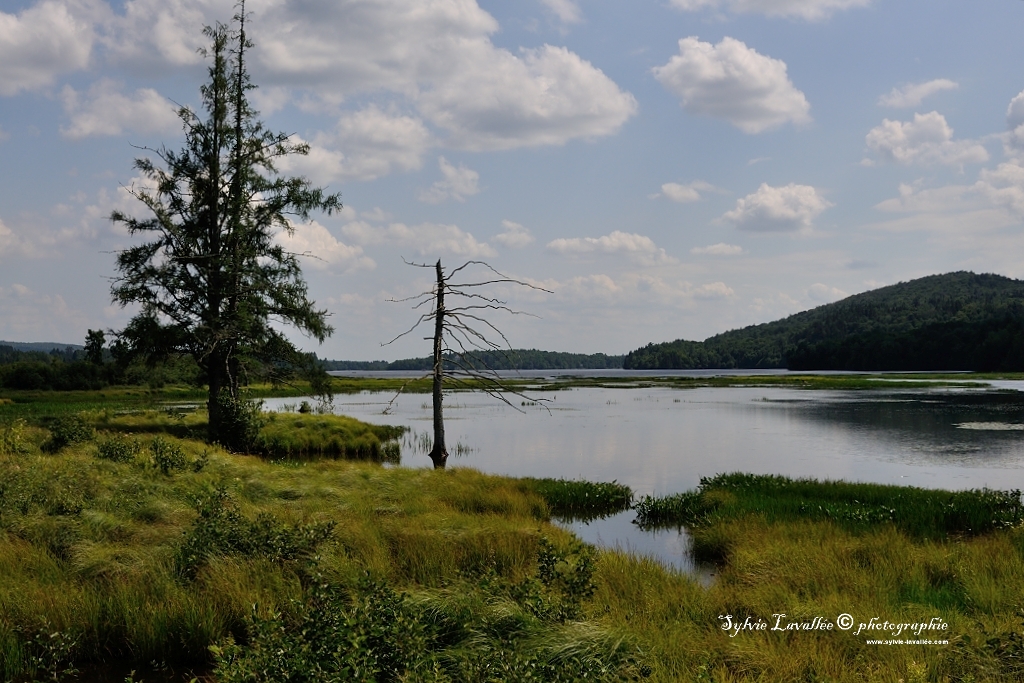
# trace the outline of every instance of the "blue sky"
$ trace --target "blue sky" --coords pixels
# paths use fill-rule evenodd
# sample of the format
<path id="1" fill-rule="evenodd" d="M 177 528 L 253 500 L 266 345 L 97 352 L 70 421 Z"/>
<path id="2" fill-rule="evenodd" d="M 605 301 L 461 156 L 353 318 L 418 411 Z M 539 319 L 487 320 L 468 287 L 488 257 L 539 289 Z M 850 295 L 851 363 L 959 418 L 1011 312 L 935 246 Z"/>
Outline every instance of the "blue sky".
<path id="1" fill-rule="evenodd" d="M 493 318 L 516 347 L 619 354 L 654 340 L 700 339 L 725 330 L 774 319 L 886 284 L 959 269 L 1024 276 L 1024 1 L 966 3 L 941 0 L 520 0 L 250 0 L 254 97 L 267 125 L 310 142 L 312 153 L 285 168 L 342 194 L 345 211 L 297 227 L 287 247 L 319 256 L 303 261 L 312 299 L 329 310 L 337 333 L 321 347 L 297 336 L 298 344 L 327 358 L 370 359 L 426 355 L 430 349 L 418 336 L 380 347 L 416 319 L 407 305 L 388 302 L 430 287 L 427 272 L 404 265 L 402 258 L 455 265 L 476 258 L 552 293 L 498 290 L 523 316 Z M 143 213 L 123 188 L 139 181 L 131 165 L 142 147 L 181 146 L 176 104 L 196 106 L 204 71 L 201 26 L 232 17 L 231 0 L 3 0 L 0 14 L 0 340 L 81 342 L 87 328 L 120 328 L 132 313 L 109 304 L 114 253 L 131 239 L 107 219 L 112 209 Z"/>

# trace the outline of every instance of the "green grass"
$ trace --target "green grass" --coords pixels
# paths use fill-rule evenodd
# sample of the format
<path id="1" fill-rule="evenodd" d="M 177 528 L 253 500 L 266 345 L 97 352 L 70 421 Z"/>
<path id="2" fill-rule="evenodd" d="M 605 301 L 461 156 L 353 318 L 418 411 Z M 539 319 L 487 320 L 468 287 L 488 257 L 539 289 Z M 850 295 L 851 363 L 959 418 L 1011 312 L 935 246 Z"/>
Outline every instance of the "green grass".
<path id="1" fill-rule="evenodd" d="M 342 458 L 396 463 L 400 461 L 399 445 L 395 442 L 404 432 L 405 428 L 377 425 L 371 425 L 349 417 L 334 415 L 271 413 L 266 415 L 256 446 L 257 453 L 273 459 L 306 460 L 329 458 Z"/>
<path id="2" fill-rule="evenodd" d="M 629 509 L 632 505 L 633 493 L 629 487 L 615 482 L 592 482 L 545 478 L 523 478 L 518 480 L 528 489 L 538 494 L 544 499 L 553 515 L 563 521 L 581 520 L 586 521 L 603 517 Z"/>
<path id="3" fill-rule="evenodd" d="M 825 482 L 776 476 L 735 473 L 703 478 L 697 490 L 660 498 L 647 496 L 637 503 L 637 524 L 643 527 L 675 526 L 702 527 L 717 521 L 756 515 L 770 522 L 805 520 L 828 520 L 844 528 L 857 531 L 890 524 L 912 537 L 938 539 L 957 534 L 982 534 L 996 529 L 1018 527 L 1024 520 L 1024 507 L 1020 491 L 975 490 L 954 492 L 863 483 Z"/>
<path id="4" fill-rule="evenodd" d="M 742 475 L 717 476 L 678 500 L 698 553 L 717 562 L 709 586 L 642 557 L 584 546 L 547 520 L 561 510 L 611 510 L 629 500 L 625 486 L 551 480 L 519 480 L 458 468 L 443 471 L 381 467 L 378 463 L 329 458 L 280 460 L 232 454 L 192 438 L 206 428 L 202 412 L 130 409 L 95 401 L 81 417 L 95 432 L 52 453 L 43 451 L 60 414 L 0 415 L 0 465 L 0 680 L 60 679 L 70 668 L 102 674 L 156 661 L 179 670 L 217 671 L 218 681 L 284 680 L 283 671 L 305 672 L 306 680 L 360 680 L 351 667 L 373 672 L 377 680 L 572 680 L 731 681 L 1004 681 L 1021 679 L 1024 536 L 1019 510 L 1005 497 Z M 949 625 L 943 646 L 877 646 L 851 631 L 780 633 L 767 630 L 728 634 L 719 616 L 771 620 L 777 612 L 797 621 L 849 613 L 857 620 L 919 621 L 937 617 Z M 316 444 L 348 423 L 352 435 L 376 433 L 374 428 L 340 421 L 309 429 Z M 270 423 L 288 433 L 300 418 L 315 425 L 316 415 L 279 414 Z M 249 677 L 253 671 L 276 672 L 279 676 Z"/>

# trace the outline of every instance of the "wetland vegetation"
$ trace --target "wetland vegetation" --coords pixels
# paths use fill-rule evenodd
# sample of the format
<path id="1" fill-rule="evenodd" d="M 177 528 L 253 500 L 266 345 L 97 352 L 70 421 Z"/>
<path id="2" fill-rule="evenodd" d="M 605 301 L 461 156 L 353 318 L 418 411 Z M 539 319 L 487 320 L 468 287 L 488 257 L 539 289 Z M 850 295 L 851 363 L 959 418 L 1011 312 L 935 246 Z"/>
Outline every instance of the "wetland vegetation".
<path id="1" fill-rule="evenodd" d="M 0 677 L 4 680 L 67 680 L 136 668 L 136 680 L 188 680 L 192 675 L 219 681 L 366 680 L 440 681 L 521 680 L 677 680 L 1002 681 L 1024 676 L 1020 587 L 1024 582 L 1024 540 L 1019 493 L 960 493 L 740 475 L 718 476 L 676 499 L 639 501 L 638 521 L 652 523 L 655 509 L 678 508 L 660 521 L 689 526 L 695 553 L 715 565 L 709 586 L 642 556 L 583 545 L 549 519 L 612 512 L 631 502 L 631 492 L 622 485 L 492 476 L 461 467 L 440 471 L 380 466 L 360 443 L 386 443 L 394 433 L 341 417 L 293 412 L 263 415 L 265 431 L 307 420 L 310 427 L 288 448 L 261 456 L 234 454 L 203 442 L 206 412 L 189 403 L 191 389 L 96 393 L 6 392 L 0 408 Z M 773 632 L 774 614 L 802 623 L 849 614 L 860 623 L 877 617 L 897 624 L 941 619 L 943 645 L 878 646 L 855 629 Z M 722 629 L 725 614 L 735 622 L 765 620 L 770 628 L 732 633 Z"/>

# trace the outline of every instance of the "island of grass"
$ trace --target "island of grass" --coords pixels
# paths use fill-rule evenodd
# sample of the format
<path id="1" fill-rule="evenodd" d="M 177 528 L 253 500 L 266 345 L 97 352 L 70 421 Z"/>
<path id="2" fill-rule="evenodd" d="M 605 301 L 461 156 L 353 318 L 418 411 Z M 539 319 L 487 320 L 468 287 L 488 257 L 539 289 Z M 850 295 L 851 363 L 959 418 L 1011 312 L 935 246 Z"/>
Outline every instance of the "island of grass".
<path id="1" fill-rule="evenodd" d="M 233 454 L 199 441 L 205 415 L 198 409 L 149 409 L 90 396 L 41 404 L 21 395 L 0 404 L 0 680 L 85 680 L 348 681 L 619 681 L 1007 681 L 1024 677 L 1021 588 L 1024 584 L 1024 533 L 1019 493 L 955 493 L 742 475 L 708 478 L 697 491 L 639 503 L 638 523 L 688 526 L 698 554 L 715 565 L 710 586 L 639 556 L 583 545 L 549 519 L 616 511 L 630 502 L 628 491 L 616 485 L 501 478 L 458 467 L 444 471 L 381 466 L 396 455 L 388 446 L 393 431 L 334 416 L 282 414 L 267 418 L 261 454 Z"/>

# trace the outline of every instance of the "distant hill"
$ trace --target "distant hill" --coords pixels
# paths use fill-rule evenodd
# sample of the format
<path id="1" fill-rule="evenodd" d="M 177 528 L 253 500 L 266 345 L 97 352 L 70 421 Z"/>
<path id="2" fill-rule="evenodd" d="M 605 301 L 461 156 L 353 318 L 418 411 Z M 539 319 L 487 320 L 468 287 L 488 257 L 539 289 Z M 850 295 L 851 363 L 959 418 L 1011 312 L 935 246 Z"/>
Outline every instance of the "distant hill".
<path id="1" fill-rule="evenodd" d="M 765 368 L 856 370 L 983 370 L 1000 371 L 1024 370 L 1024 282 L 988 273 L 957 272 L 921 278 L 866 292 L 776 321 L 722 333 L 701 342 L 682 340 L 645 346 L 628 354 L 623 362 L 626 369 Z"/>
<path id="2" fill-rule="evenodd" d="M 497 370 L 600 369 L 623 368 L 624 355 L 610 356 L 602 353 L 594 354 L 582 354 L 519 349 L 505 352 L 479 352 L 474 354 L 481 366 Z M 321 361 L 327 371 L 358 370 L 367 370 L 426 371 L 432 369 L 432 357 L 424 357 L 398 360 L 393 362 L 379 361 Z"/>
<path id="3" fill-rule="evenodd" d="M 53 342 L 22 342 L 0 341 L 0 346 L 7 346 L 19 351 L 33 351 L 47 353 L 53 350 L 63 351 L 67 348 L 74 350 L 84 350 L 84 346 L 79 344 L 73 344 Z"/>

